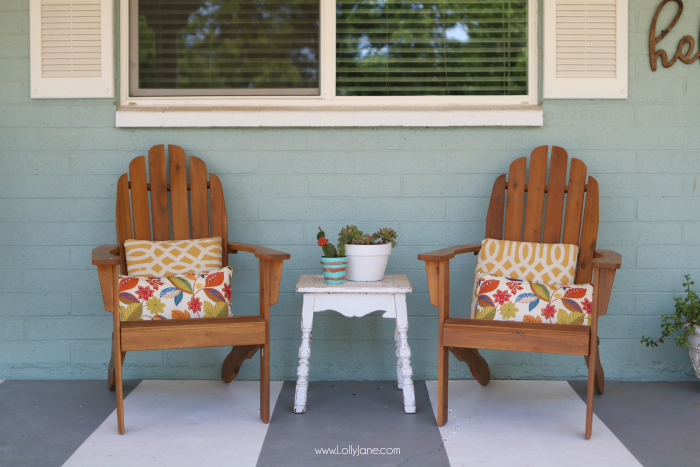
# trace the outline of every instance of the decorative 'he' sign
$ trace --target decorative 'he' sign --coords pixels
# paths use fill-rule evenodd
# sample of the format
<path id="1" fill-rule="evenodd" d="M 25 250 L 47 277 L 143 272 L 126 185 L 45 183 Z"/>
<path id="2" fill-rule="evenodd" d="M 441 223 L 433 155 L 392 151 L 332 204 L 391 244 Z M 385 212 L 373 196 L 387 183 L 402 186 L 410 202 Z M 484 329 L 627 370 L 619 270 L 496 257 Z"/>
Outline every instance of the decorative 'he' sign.
<path id="1" fill-rule="evenodd" d="M 700 50 L 693 57 L 693 52 L 695 48 L 695 41 L 693 37 L 689 36 L 685 36 L 679 41 L 676 52 L 669 63 L 667 53 L 662 49 L 656 51 L 656 46 L 673 28 L 681 17 L 683 10 L 683 4 L 682 0 L 663 0 L 657 9 L 652 21 L 649 38 L 649 52 L 652 71 L 656 71 L 658 58 L 661 57 L 662 66 L 669 69 L 678 59 L 687 64 L 691 64 L 700 58 Z M 677 3 L 679 8 L 673 20 L 667 28 L 661 32 L 660 36 L 656 36 L 656 25 L 658 17 L 665 5 L 672 1 Z M 687 50 L 683 52 L 687 44 Z"/>

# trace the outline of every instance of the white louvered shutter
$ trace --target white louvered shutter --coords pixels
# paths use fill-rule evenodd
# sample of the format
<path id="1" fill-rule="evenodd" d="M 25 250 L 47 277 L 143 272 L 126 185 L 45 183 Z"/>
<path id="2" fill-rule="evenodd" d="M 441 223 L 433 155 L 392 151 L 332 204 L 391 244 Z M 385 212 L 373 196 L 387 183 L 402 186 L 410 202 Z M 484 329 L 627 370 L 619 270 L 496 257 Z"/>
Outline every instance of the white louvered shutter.
<path id="1" fill-rule="evenodd" d="M 544 5 L 544 77 L 543 88 L 544 98 L 573 99 L 626 99 L 628 95 L 628 7 L 627 0 L 545 0 Z"/>
<path id="2" fill-rule="evenodd" d="M 113 57 L 113 21 L 112 0 L 30 0 L 30 42 L 31 88 L 30 93 L 32 98 L 110 98 L 114 96 Z"/>

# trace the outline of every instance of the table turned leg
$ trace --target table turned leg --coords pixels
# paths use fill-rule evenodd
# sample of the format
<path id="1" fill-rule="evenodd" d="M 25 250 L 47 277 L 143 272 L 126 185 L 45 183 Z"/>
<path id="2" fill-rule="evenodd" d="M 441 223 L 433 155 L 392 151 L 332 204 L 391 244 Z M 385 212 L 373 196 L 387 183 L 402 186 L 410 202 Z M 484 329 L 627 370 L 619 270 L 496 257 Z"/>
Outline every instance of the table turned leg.
<path id="1" fill-rule="evenodd" d="M 405 413 L 416 413 L 415 395 L 412 377 L 413 373 L 410 361 L 411 353 L 407 338 L 408 325 L 406 301 L 405 294 L 395 294 L 397 332 L 399 335 L 399 359 L 401 374 L 403 378 L 402 385 L 404 396 Z"/>
<path id="2" fill-rule="evenodd" d="M 402 362 L 402 358 L 400 354 L 401 344 L 401 338 L 397 322 L 395 329 L 394 337 L 395 343 L 395 355 L 397 359 L 396 369 L 397 371 L 397 376 L 398 388 L 399 390 L 403 389 L 403 379 Z"/>
<path id="3" fill-rule="evenodd" d="M 306 409 L 307 394 L 309 378 L 310 343 L 312 336 L 313 313 L 314 301 L 314 295 L 310 294 L 304 294 L 301 325 L 302 335 L 302 342 L 299 351 L 299 365 L 297 371 L 298 379 L 296 385 L 294 407 L 294 413 L 304 413 Z"/>

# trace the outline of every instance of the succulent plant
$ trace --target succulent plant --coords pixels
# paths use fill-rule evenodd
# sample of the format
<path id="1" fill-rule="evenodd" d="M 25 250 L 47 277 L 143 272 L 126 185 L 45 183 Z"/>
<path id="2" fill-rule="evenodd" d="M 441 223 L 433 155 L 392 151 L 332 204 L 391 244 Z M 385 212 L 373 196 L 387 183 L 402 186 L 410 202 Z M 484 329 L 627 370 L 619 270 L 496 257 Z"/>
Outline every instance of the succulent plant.
<path id="1" fill-rule="evenodd" d="M 339 235 L 339 240 L 341 236 L 342 237 L 348 240 L 346 243 L 351 243 L 353 239 L 360 238 L 364 233 L 354 225 L 348 225 L 342 228 Z"/>
<path id="2" fill-rule="evenodd" d="M 325 257 L 345 257 L 345 244 L 363 245 L 380 244 L 386 244 L 391 243 L 393 249 L 396 245 L 397 234 L 392 228 L 383 228 L 371 235 L 364 233 L 354 225 L 347 225 L 339 232 L 337 247 L 331 244 L 326 237 L 324 232 L 319 225 L 319 232 L 317 235 L 318 244 L 322 247 Z"/>
<path id="3" fill-rule="evenodd" d="M 364 234 L 356 238 L 353 238 L 351 243 L 355 245 L 370 245 L 374 243 L 374 239 L 371 235 L 367 234 Z"/>
<path id="4" fill-rule="evenodd" d="M 397 242 L 396 240 L 398 236 L 396 232 L 390 228 L 383 228 L 371 235 L 374 240 L 373 244 L 374 243 L 379 244 L 384 244 L 391 243 L 393 249 L 396 246 Z"/>

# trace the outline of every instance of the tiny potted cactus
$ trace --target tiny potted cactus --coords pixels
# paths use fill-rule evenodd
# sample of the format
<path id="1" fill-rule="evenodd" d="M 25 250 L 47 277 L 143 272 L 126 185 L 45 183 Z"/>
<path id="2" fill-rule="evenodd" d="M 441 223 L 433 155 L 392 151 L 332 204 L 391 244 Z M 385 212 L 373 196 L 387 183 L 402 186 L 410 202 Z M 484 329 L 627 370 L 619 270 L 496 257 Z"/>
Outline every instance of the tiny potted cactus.
<path id="1" fill-rule="evenodd" d="M 345 247 L 349 237 L 341 232 L 339 236 L 337 247 L 330 243 L 325 236 L 325 233 L 319 225 L 319 232 L 317 236 L 318 245 L 321 246 L 324 254 L 321 258 L 321 263 L 323 270 L 324 279 L 326 284 L 343 284 L 345 279 L 347 263 L 347 258 L 345 255 Z"/>
<path id="2" fill-rule="evenodd" d="M 383 279 L 390 253 L 396 245 L 397 234 L 392 228 L 383 228 L 371 235 L 362 232 L 355 225 L 348 225 L 341 230 L 339 239 L 346 241 L 345 250 L 348 260 L 346 275 L 347 280 L 354 281 L 379 281 Z"/>

